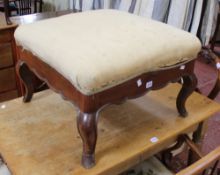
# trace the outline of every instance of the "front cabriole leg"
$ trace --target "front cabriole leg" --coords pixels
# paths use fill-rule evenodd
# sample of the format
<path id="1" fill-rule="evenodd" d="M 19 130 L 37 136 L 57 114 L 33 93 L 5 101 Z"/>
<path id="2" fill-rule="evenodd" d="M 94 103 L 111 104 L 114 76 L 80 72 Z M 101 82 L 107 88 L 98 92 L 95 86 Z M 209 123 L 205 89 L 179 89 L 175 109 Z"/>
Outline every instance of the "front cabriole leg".
<path id="1" fill-rule="evenodd" d="M 32 98 L 34 91 L 33 78 L 33 74 L 28 67 L 26 63 L 22 61 L 18 61 L 17 66 L 16 64 L 16 69 L 17 73 L 22 81 L 24 85 L 25 89 L 25 93 L 23 99 L 24 102 L 30 102 Z"/>
<path id="2" fill-rule="evenodd" d="M 187 99 L 193 92 L 196 88 L 197 84 L 197 79 L 194 73 L 191 73 L 193 74 L 183 76 L 182 79 L 183 77 L 183 84 L 181 89 L 177 97 L 176 103 L 177 109 L 179 113 L 182 117 L 186 117 L 188 115 L 186 110 L 185 105 Z"/>
<path id="3" fill-rule="evenodd" d="M 89 168 L 93 167 L 95 164 L 95 151 L 97 136 L 97 113 L 87 113 L 79 112 L 77 118 L 77 125 L 79 133 L 82 139 L 83 145 L 82 161 L 81 162 L 84 167 L 88 169 Z"/>

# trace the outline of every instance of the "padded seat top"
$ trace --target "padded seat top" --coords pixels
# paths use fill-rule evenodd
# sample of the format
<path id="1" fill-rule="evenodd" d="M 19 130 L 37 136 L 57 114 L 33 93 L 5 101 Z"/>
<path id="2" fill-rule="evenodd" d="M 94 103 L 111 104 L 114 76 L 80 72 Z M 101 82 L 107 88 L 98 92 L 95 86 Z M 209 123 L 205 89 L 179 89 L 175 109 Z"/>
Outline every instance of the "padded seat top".
<path id="1" fill-rule="evenodd" d="M 194 59 L 201 48 L 200 41 L 190 33 L 177 29 L 166 24 L 127 13 L 114 10 L 97 10 L 95 11 L 89 11 L 81 13 L 71 14 L 51 19 L 44 20 L 30 24 L 22 25 L 18 27 L 15 33 L 15 38 L 18 45 L 31 52 L 43 61 L 52 67 L 67 79 L 82 93 L 86 95 L 91 95 L 122 83 L 144 73 L 160 70 L 176 64 Z"/>

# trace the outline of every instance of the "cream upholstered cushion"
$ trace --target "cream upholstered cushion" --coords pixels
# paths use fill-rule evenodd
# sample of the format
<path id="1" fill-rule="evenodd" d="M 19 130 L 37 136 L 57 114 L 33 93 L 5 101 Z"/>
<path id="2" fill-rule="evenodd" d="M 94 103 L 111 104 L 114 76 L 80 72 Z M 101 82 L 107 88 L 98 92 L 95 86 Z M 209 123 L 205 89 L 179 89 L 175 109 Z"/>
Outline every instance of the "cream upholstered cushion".
<path id="1" fill-rule="evenodd" d="M 189 33 L 172 27 L 168 25 L 124 12 L 112 10 L 99 10 L 73 14 L 71 14 L 55 18 L 41 21 L 30 24 L 19 26 L 15 33 L 15 37 L 17 44 L 28 50 L 55 69 L 67 79 L 80 91 L 87 96 L 104 90 L 126 81 L 134 77 L 146 72 L 159 70 L 172 65 L 195 58 L 201 47 L 200 42 L 196 37 Z"/>

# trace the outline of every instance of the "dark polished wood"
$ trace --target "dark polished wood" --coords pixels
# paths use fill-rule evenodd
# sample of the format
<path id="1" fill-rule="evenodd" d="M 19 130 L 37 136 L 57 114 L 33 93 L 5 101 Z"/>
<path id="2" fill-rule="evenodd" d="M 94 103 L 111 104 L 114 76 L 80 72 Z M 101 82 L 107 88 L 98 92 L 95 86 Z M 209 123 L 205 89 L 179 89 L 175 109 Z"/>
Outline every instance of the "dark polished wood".
<path id="1" fill-rule="evenodd" d="M 45 19 L 52 18 L 68 14 L 73 13 L 73 11 L 71 10 L 66 10 L 64 11 L 59 11 L 47 12 L 31 14 L 30 15 L 16 16 L 10 17 L 11 22 L 18 25 L 31 23 L 41 20 Z"/>
<path id="2" fill-rule="evenodd" d="M 5 18 L 8 25 L 12 25 L 12 23 L 9 17 L 10 17 L 9 6 L 9 0 L 4 0 L 4 4 Z"/>
<path id="3" fill-rule="evenodd" d="M 186 100 L 192 93 L 196 88 L 197 84 L 197 79 L 194 73 L 191 74 L 186 76 L 181 77 L 183 78 L 183 85 L 180 91 L 180 92 L 177 97 L 176 104 L 178 111 L 180 114 L 180 116 L 185 117 L 187 116 L 187 112 L 185 106 Z"/>
<path id="4" fill-rule="evenodd" d="M 91 168 L 95 163 L 95 158 L 94 158 L 97 135 L 97 117 L 96 113 L 105 106 L 109 104 L 117 103 L 124 100 L 140 97 L 149 91 L 159 89 L 171 82 L 178 82 L 182 76 L 185 81 L 177 99 L 177 108 L 180 114 L 185 117 L 187 114 L 185 107 L 185 103 L 188 96 L 192 93 L 196 86 L 196 78 L 193 72 L 194 64 L 195 60 L 194 60 L 169 67 L 163 68 L 159 71 L 150 72 L 143 74 L 116 86 L 89 96 L 83 94 L 79 91 L 65 78 L 54 69 L 45 63 L 28 51 L 18 46 L 17 49 L 20 61 L 17 65 L 17 69 L 26 87 L 25 90 L 29 92 L 25 93 L 29 100 L 32 98 L 33 91 L 30 85 L 29 77 L 27 73 L 31 71 L 41 79 L 46 82 L 51 89 L 61 94 L 63 98 L 72 102 L 78 107 L 79 111 L 77 122 L 79 132 L 83 141 L 83 148 L 82 165 L 86 168 Z M 138 79 L 142 81 L 142 85 L 138 87 L 137 83 Z M 150 82 L 151 86 L 145 86 Z"/>
<path id="5" fill-rule="evenodd" d="M 210 52 L 210 54 L 212 58 L 212 62 L 214 63 L 214 67 L 218 69 L 218 74 L 215 84 L 213 88 L 209 94 L 208 97 L 212 99 L 215 99 L 219 93 L 220 89 L 220 67 L 217 67 L 220 65 L 220 61 L 219 57 L 212 52 Z"/>
<path id="6" fill-rule="evenodd" d="M 178 150 L 184 143 L 184 139 L 182 137 L 178 137 L 177 140 L 178 141 L 174 144 L 176 145 L 174 145 L 169 148 L 168 148 L 165 150 L 161 152 L 161 159 L 164 165 L 170 169 L 172 169 L 172 165 L 171 160 L 172 162 L 173 156 L 172 151 Z"/>
<path id="7" fill-rule="evenodd" d="M 23 62 L 19 60 L 16 67 L 17 74 L 21 77 L 20 78 L 22 81 L 24 85 L 25 89 L 25 94 L 23 100 L 25 102 L 30 102 L 30 101 L 32 98 L 34 92 L 34 88 L 32 80 L 33 80 L 33 74 L 29 69 L 27 65 Z"/>
<path id="8" fill-rule="evenodd" d="M 220 89 L 220 66 L 219 68 L 220 64 L 220 59 L 211 49 L 207 47 L 203 47 L 203 48 L 199 55 L 203 58 L 204 58 L 207 63 L 207 64 L 211 64 L 211 66 L 215 67 L 213 68 L 217 70 L 217 75 L 218 73 L 217 79 L 216 79 L 214 87 L 213 87 L 208 96 L 211 99 L 215 99 L 219 93 Z"/>
<path id="9" fill-rule="evenodd" d="M 77 120 L 77 125 L 78 131 L 82 139 L 83 143 L 83 147 L 82 162 L 81 162 L 84 167 L 86 168 L 90 168 L 95 165 L 95 157 L 94 152 L 95 154 L 95 149 L 97 137 L 97 115 L 96 113 L 92 113 L 90 114 L 79 111 L 78 113 Z"/>
<path id="10" fill-rule="evenodd" d="M 19 59 L 26 63 L 32 72 L 43 80 L 54 90 L 62 95 L 62 96 L 78 106 L 80 110 L 86 113 L 94 113 L 101 107 L 107 104 L 111 104 L 119 101 L 123 101 L 125 99 L 130 99 L 139 97 L 143 95 L 150 90 L 156 90 L 161 88 L 165 86 L 171 82 L 176 82 L 182 77 L 193 76 L 194 60 L 184 64 L 186 69 L 182 70 L 180 68 L 183 63 L 179 65 L 176 65 L 171 68 L 167 68 L 161 71 L 149 72 L 136 77 L 126 82 L 127 83 L 120 84 L 114 87 L 92 95 L 88 96 L 83 94 L 79 91 L 65 78 L 54 69 L 33 55 L 28 51 L 24 50 L 20 47 L 16 50 L 18 51 Z M 154 82 L 151 88 L 146 88 L 146 83 L 150 81 Z M 140 78 L 144 84 L 140 87 L 137 86 L 137 82 Z M 186 85 L 190 86 L 189 83 Z"/>

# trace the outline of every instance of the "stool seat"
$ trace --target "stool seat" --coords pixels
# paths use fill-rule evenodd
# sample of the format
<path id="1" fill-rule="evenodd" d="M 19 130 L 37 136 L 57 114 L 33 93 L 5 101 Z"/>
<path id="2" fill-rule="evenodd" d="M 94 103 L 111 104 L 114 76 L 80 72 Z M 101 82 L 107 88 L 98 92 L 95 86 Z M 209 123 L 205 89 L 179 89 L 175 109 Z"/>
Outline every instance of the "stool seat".
<path id="1" fill-rule="evenodd" d="M 114 10 L 98 10 L 72 14 L 19 26 L 15 33 L 15 37 L 17 44 L 28 50 L 57 71 L 72 83 L 77 90 L 86 95 L 91 95 L 122 83 L 144 73 L 155 71 L 168 68 L 174 65 L 189 61 L 195 58 L 201 47 L 200 41 L 196 37 L 189 33 L 175 28 L 166 24 L 127 13 Z"/>

